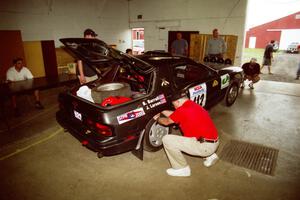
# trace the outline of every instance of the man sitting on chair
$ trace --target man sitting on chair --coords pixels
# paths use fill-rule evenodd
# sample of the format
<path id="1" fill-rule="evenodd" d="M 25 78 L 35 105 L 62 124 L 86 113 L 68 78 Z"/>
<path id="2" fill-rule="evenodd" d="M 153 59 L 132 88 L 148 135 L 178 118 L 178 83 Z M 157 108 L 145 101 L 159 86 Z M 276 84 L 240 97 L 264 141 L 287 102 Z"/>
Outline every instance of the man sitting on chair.
<path id="1" fill-rule="evenodd" d="M 21 81 L 27 80 L 29 79 L 33 79 L 33 76 L 29 69 L 24 66 L 23 65 L 23 59 L 21 58 L 17 58 L 13 60 L 13 63 L 14 65 L 8 69 L 6 74 L 6 78 L 8 82 Z M 36 90 L 34 91 L 35 101 L 35 108 L 39 109 L 43 109 L 44 108 L 40 101 L 39 92 L 40 91 Z M 14 115 L 17 117 L 21 115 L 17 106 L 16 100 L 16 96 L 12 96 L 12 105 L 14 109 Z"/>
<path id="2" fill-rule="evenodd" d="M 259 75 L 260 73 L 260 66 L 257 62 L 256 64 L 257 59 L 255 58 L 251 58 L 250 62 L 243 64 L 242 68 L 244 73 L 244 80 L 241 87 L 242 88 L 246 87 L 244 81 L 248 79 L 250 81 L 251 81 L 248 86 L 252 89 L 254 89 L 253 84 L 259 81 L 260 79 Z"/>

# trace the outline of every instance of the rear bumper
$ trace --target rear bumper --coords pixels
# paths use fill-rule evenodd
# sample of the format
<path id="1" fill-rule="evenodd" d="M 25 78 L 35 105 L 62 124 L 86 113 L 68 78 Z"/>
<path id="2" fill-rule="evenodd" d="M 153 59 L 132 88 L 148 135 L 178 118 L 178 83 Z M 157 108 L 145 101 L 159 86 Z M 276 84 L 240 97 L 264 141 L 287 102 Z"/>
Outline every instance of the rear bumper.
<path id="1" fill-rule="evenodd" d="M 56 119 L 59 124 L 76 138 L 85 146 L 90 149 L 97 152 L 101 152 L 104 156 L 110 156 L 126 152 L 132 150 L 136 147 L 138 141 L 138 137 L 137 136 L 133 137 L 129 137 L 121 140 L 116 139 L 115 137 L 99 139 L 94 136 L 93 133 L 87 134 L 86 135 L 87 128 L 74 121 L 68 117 L 65 117 L 68 115 L 63 112 L 61 110 L 56 113 Z"/>

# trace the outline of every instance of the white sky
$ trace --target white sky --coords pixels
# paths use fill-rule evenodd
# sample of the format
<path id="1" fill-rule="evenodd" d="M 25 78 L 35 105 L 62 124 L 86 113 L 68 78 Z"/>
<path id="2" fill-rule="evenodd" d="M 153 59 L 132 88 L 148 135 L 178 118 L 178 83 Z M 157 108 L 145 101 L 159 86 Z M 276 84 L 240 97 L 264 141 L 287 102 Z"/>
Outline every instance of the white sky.
<path id="1" fill-rule="evenodd" d="M 253 27 L 281 18 L 286 16 L 300 11 L 300 0 L 248 0 L 248 8 L 247 15 L 246 30 Z"/>

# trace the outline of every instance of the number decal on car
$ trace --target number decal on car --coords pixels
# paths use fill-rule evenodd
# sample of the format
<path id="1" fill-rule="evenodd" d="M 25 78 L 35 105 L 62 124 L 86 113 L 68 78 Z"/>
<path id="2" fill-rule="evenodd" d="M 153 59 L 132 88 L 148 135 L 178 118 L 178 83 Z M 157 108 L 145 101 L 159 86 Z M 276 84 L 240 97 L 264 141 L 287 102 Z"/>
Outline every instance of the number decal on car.
<path id="1" fill-rule="evenodd" d="M 189 95 L 191 100 L 198 104 L 202 106 L 205 106 L 206 102 L 207 88 L 205 83 L 202 83 L 202 84 L 194 86 L 194 87 L 189 88 Z"/>
<path id="2" fill-rule="evenodd" d="M 229 86 L 230 81 L 230 77 L 229 74 L 224 74 L 226 75 L 222 75 L 221 78 L 221 89 L 222 89 Z"/>

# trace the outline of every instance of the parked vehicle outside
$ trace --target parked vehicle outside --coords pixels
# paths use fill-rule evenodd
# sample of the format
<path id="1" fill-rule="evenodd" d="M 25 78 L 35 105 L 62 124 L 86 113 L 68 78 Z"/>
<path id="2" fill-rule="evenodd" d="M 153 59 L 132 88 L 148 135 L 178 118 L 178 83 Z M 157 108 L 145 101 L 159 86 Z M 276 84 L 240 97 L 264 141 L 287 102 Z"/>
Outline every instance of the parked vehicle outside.
<path id="1" fill-rule="evenodd" d="M 299 53 L 300 47 L 300 43 L 298 42 L 292 42 L 292 43 L 288 45 L 287 50 L 288 53 Z"/>

